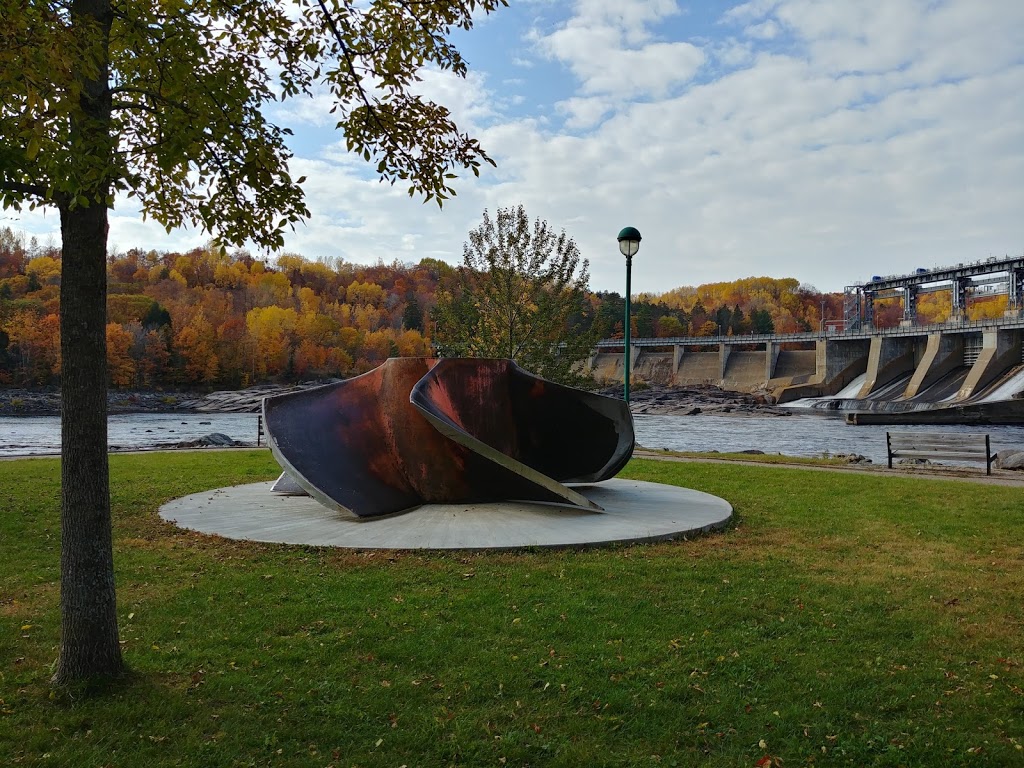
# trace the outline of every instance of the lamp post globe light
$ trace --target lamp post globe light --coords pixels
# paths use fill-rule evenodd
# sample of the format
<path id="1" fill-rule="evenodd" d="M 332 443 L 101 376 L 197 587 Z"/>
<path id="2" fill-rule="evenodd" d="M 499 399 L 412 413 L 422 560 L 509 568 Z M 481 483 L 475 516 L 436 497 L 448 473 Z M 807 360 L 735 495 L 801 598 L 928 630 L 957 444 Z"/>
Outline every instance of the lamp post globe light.
<path id="1" fill-rule="evenodd" d="M 618 234 L 617 238 L 620 251 L 626 259 L 626 280 L 624 330 L 624 399 L 628 405 L 630 397 L 630 369 L 631 355 L 630 344 L 631 322 L 630 302 L 631 286 L 631 270 L 632 258 L 638 251 L 641 239 L 639 231 L 633 227 L 625 227 Z"/>

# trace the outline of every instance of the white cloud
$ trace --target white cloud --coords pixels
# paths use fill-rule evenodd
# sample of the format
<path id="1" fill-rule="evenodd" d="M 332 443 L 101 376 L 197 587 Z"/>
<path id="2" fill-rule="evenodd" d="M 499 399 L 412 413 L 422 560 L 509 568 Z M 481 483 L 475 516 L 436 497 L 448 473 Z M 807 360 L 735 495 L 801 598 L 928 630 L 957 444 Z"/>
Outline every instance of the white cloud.
<path id="1" fill-rule="evenodd" d="M 454 120 L 462 130 L 474 127 L 495 116 L 504 105 L 504 100 L 501 95 L 489 92 L 486 85 L 486 76 L 478 72 L 469 72 L 464 79 L 448 71 L 432 69 L 421 72 L 422 81 L 417 84 L 415 91 L 445 107 L 450 111 Z"/>
<path id="2" fill-rule="evenodd" d="M 754 47 L 750 41 L 739 41 L 733 38 L 729 38 L 721 42 L 715 43 L 708 46 L 710 53 L 714 60 L 727 69 L 731 70 L 748 65 L 754 60 Z"/>
<path id="3" fill-rule="evenodd" d="M 565 127 L 570 130 L 579 129 L 583 130 L 592 128 L 613 110 L 613 105 L 609 103 L 608 99 L 603 97 L 574 97 L 558 103 L 556 109 L 567 116 Z"/>
<path id="4" fill-rule="evenodd" d="M 739 23 L 746 23 L 763 18 L 773 10 L 782 0 L 753 0 L 750 2 L 744 3 L 727 10 L 723 15 L 723 21 Z"/>
<path id="5" fill-rule="evenodd" d="M 771 40 L 777 37 L 781 31 L 780 26 L 773 20 L 768 20 L 761 23 L 748 26 L 744 30 L 744 34 L 749 37 L 766 40 Z"/>
<path id="6" fill-rule="evenodd" d="M 675 3 L 668 0 L 652 2 L 613 0 L 578 0 L 575 14 L 559 28 L 547 34 L 534 31 L 533 39 L 540 53 L 567 65 L 581 83 L 581 93 L 589 95 L 603 94 L 611 98 L 643 96 L 663 97 L 672 87 L 689 81 L 705 61 L 704 53 L 690 42 L 678 41 L 667 42 L 656 40 L 648 26 L 680 12 Z"/>
<path id="7" fill-rule="evenodd" d="M 326 88 L 318 87 L 313 95 L 289 98 L 269 110 L 270 118 L 285 125 L 292 126 L 307 125 L 315 127 L 333 127 L 338 121 L 337 115 L 330 113 L 336 101 Z"/>

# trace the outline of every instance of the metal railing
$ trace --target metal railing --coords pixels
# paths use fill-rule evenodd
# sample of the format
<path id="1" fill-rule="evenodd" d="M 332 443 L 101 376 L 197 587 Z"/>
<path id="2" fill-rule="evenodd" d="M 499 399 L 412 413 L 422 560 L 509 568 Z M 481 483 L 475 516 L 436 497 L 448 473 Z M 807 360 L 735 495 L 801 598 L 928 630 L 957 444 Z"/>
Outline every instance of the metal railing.
<path id="1" fill-rule="evenodd" d="M 846 340 L 869 339 L 873 337 L 898 337 L 923 336 L 938 332 L 951 333 L 968 333 L 991 329 L 1024 329 L 1024 317 L 988 319 L 950 323 L 938 323 L 880 329 L 864 329 L 853 331 L 837 330 L 826 333 L 810 332 L 787 334 L 754 334 L 725 336 L 693 337 L 633 338 L 630 342 L 630 347 L 655 347 L 717 345 L 721 344 L 736 345 L 807 342 L 823 340 Z M 623 348 L 623 339 L 603 339 L 595 344 L 595 349 Z"/>

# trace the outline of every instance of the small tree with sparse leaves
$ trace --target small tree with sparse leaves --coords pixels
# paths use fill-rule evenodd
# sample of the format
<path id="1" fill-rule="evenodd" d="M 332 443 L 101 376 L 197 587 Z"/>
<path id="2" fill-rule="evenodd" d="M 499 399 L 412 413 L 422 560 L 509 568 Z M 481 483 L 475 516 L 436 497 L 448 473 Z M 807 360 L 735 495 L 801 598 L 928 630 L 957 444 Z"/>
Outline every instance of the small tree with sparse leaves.
<path id="1" fill-rule="evenodd" d="M 432 317 L 436 324 L 434 342 L 440 355 L 514 359 L 520 366 L 552 381 L 581 386 L 591 381 L 582 364 L 593 348 L 596 337 L 584 321 L 590 309 L 588 296 L 589 266 L 573 240 L 564 231 L 557 233 L 541 218 L 531 222 L 522 204 L 513 208 L 499 208 L 494 218 L 485 210 L 482 224 L 470 232 L 468 242 L 464 244 L 462 265 L 440 290 Z"/>

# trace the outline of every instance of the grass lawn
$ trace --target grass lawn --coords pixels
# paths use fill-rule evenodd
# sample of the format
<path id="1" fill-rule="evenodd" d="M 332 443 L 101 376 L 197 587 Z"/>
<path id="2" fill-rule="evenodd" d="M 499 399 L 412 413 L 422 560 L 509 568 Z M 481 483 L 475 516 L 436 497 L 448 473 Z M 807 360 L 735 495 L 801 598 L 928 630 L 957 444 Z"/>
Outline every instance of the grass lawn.
<path id="1" fill-rule="evenodd" d="M 58 462 L 49 458 L 0 463 L 0 765 L 101 766 L 476 766 L 705 765 L 1024 766 L 1024 490 L 951 481 L 729 464 L 632 461 L 624 476 L 697 488 L 730 500 L 738 523 L 726 532 L 691 541 L 599 550 L 498 554 L 387 554 L 231 542 L 178 530 L 157 518 L 157 506 L 172 497 L 224 485 L 270 479 L 279 471 L 266 451 L 116 455 L 111 458 L 120 630 L 133 677 L 102 692 L 53 691 L 48 683 L 58 640 Z"/>

